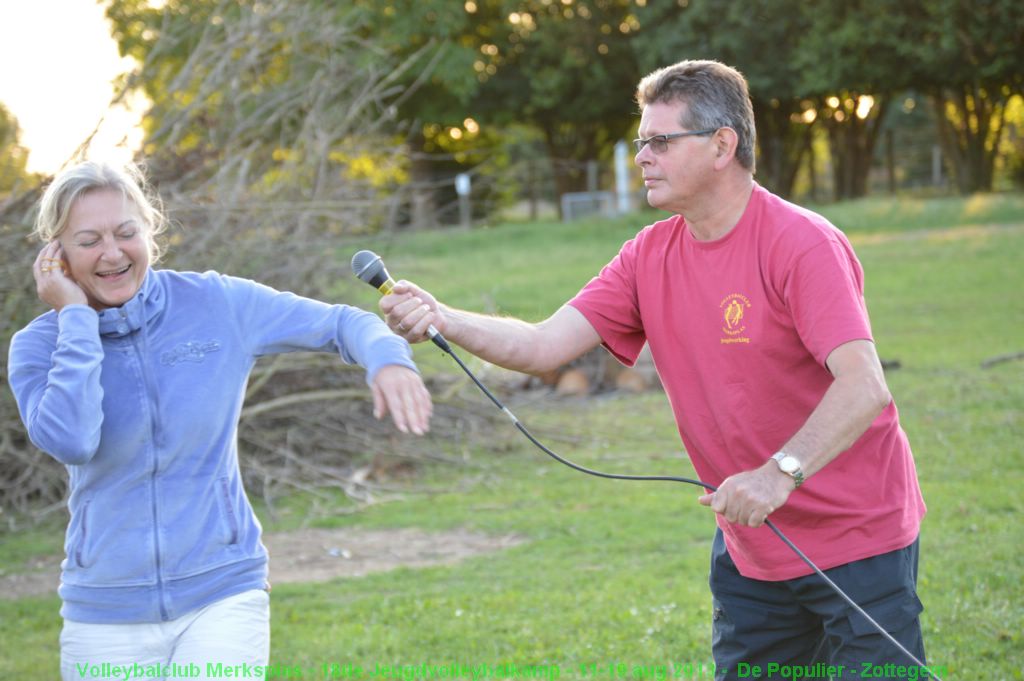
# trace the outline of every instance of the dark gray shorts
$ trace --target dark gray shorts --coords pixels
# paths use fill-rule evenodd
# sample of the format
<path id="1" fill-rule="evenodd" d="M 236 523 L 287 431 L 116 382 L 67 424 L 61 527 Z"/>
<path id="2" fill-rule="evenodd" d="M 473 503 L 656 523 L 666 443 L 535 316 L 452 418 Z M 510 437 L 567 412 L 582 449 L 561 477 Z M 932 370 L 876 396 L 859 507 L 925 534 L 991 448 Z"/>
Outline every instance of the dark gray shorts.
<path id="1" fill-rule="evenodd" d="M 914 677 L 929 678 L 914 662 L 890 643 L 833 591 L 817 574 L 778 582 L 756 580 L 741 576 L 726 549 L 721 530 L 716 531 L 711 557 L 710 583 L 713 599 L 713 649 L 717 681 L 744 679 L 784 680 L 789 679 L 907 679 L 914 670 Z M 828 569 L 824 572 L 851 598 L 921 661 L 926 663 L 919 619 L 923 607 L 916 593 L 918 546 L 917 539 L 909 547 Z"/>

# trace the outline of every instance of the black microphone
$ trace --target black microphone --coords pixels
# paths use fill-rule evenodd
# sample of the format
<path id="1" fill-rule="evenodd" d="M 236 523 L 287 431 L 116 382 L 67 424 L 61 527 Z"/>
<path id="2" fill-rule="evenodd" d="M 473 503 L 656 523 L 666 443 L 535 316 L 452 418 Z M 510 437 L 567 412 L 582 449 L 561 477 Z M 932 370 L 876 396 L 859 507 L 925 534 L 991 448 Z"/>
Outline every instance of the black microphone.
<path id="1" fill-rule="evenodd" d="M 390 294 L 396 283 L 388 272 L 380 256 L 369 250 L 362 250 L 355 253 L 351 261 L 351 265 L 353 272 L 357 278 L 374 287 L 383 295 Z M 433 325 L 428 325 L 427 334 L 434 343 L 446 353 L 452 354 L 449 344 Z"/>

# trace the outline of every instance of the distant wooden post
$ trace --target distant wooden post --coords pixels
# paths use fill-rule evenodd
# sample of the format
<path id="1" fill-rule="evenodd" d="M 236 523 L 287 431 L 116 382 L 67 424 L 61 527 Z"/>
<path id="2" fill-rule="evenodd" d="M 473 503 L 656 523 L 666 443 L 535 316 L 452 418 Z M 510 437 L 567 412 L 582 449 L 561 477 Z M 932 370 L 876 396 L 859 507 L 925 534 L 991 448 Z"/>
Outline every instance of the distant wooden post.
<path id="1" fill-rule="evenodd" d="M 892 129 L 888 129 L 885 136 L 886 144 L 886 160 L 887 168 L 889 193 L 895 196 L 896 190 L 893 133 Z"/>
<path id="2" fill-rule="evenodd" d="M 631 209 L 630 175 L 629 146 L 624 140 L 618 140 L 615 145 L 614 149 L 616 205 L 616 213 L 621 214 L 628 213 Z"/>
<path id="3" fill-rule="evenodd" d="M 467 173 L 460 173 L 455 176 L 455 187 L 458 198 L 459 204 L 460 224 L 465 227 L 471 226 L 471 206 L 470 202 L 471 184 L 471 176 Z"/>
<path id="4" fill-rule="evenodd" d="M 537 175 L 536 160 L 531 159 L 527 161 L 527 179 L 529 202 L 529 215 L 531 221 L 536 221 L 538 217 Z"/>
<path id="5" fill-rule="evenodd" d="M 598 171 L 599 169 L 597 161 L 591 160 L 586 162 L 587 182 L 587 192 L 594 192 L 598 191 Z"/>

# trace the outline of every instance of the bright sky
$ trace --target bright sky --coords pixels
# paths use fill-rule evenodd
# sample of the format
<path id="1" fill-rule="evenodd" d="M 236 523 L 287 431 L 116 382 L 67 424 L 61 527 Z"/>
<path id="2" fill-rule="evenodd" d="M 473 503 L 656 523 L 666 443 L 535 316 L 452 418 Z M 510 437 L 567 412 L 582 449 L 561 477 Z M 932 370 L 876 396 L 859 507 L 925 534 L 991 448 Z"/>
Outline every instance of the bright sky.
<path id="1" fill-rule="evenodd" d="M 142 138 L 136 126 L 139 117 L 124 110 L 107 110 L 114 93 L 112 80 L 119 74 L 131 69 L 132 61 L 119 56 L 100 5 L 94 0 L 0 0 L 0 101 L 17 117 L 21 132 L 20 143 L 30 150 L 28 165 L 30 171 L 53 173 L 70 157 L 106 114 L 107 119 L 87 153 L 89 157 L 128 158 Z"/>

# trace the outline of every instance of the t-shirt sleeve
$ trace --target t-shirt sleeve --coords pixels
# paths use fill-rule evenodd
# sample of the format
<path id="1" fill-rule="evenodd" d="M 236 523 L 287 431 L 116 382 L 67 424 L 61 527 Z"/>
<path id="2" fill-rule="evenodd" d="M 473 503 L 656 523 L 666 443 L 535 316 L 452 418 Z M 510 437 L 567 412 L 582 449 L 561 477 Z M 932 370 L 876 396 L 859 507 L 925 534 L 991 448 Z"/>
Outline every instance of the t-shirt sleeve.
<path id="1" fill-rule="evenodd" d="M 646 341 L 638 301 L 636 272 L 638 267 L 639 237 L 626 242 L 618 254 L 568 303 L 583 314 L 601 337 L 602 343 L 619 361 L 631 366 L 635 363 Z"/>
<path id="2" fill-rule="evenodd" d="M 862 268 L 849 244 L 841 237 L 827 240 L 811 248 L 799 257 L 787 280 L 785 291 L 786 302 L 792 314 L 796 329 L 804 345 L 823 367 L 830 353 L 842 344 L 856 340 L 873 340 L 863 292 L 864 280 Z"/>

